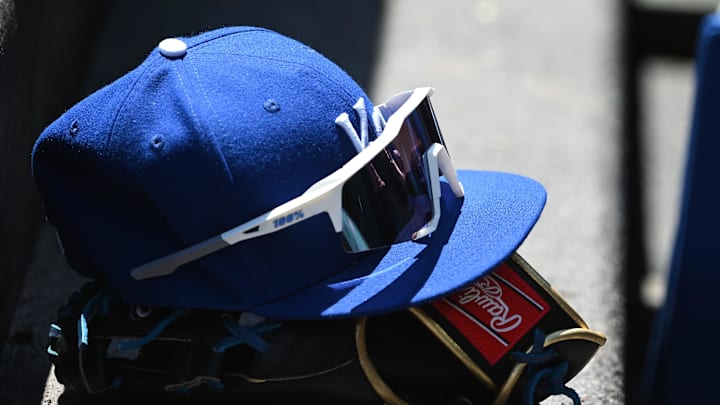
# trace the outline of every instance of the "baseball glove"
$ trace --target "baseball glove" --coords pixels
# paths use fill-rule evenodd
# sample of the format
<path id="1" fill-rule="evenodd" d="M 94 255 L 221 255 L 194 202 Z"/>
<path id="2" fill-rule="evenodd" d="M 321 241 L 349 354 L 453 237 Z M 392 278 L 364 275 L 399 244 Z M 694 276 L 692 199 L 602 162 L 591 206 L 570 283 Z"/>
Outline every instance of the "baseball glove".
<path id="1" fill-rule="evenodd" d="M 251 314 L 134 306 L 124 304 L 100 281 L 87 284 L 60 309 L 57 322 L 51 325 L 48 351 L 57 377 L 66 389 L 61 403 L 165 403 L 202 403 L 232 401 L 245 404 L 304 403 L 471 404 L 533 404 L 551 395 L 564 394 L 580 404 L 579 395 L 565 384 L 591 360 L 606 337 L 589 329 L 577 313 L 517 253 L 487 275 L 464 288 L 428 304 L 403 311 L 361 318 L 308 321 L 276 321 Z"/>

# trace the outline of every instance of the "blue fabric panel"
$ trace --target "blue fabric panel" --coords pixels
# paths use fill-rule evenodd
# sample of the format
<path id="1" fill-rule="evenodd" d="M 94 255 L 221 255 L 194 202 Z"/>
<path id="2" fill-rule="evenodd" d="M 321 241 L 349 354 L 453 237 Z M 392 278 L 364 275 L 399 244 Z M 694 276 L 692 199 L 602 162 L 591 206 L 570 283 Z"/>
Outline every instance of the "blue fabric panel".
<path id="1" fill-rule="evenodd" d="M 658 332 L 651 344 L 649 372 L 652 376 L 645 387 L 652 404 L 714 403 L 720 400 L 720 386 L 717 381 L 720 352 L 716 347 L 720 329 L 720 303 L 717 292 L 720 281 L 720 266 L 718 262 L 720 219 L 720 135 L 720 15 L 712 15 L 705 17 L 700 28 L 696 59 L 696 88 L 694 109 L 686 163 L 683 195 L 665 306 L 661 311 Z"/>

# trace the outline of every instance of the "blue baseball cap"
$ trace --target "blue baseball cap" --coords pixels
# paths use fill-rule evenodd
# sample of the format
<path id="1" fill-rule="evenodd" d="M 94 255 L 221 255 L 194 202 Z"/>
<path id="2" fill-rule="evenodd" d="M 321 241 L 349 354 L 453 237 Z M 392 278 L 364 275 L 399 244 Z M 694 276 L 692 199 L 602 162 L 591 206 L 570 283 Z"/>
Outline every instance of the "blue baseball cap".
<path id="1" fill-rule="evenodd" d="M 278 319 L 316 319 L 367 315 L 409 308 L 450 293 L 486 274 L 516 250 L 537 221 L 547 199 L 543 186 L 530 178 L 509 173 L 461 170 L 457 172 L 466 194 L 460 199 L 442 182 L 441 215 L 437 229 L 429 237 L 359 253 L 347 253 L 327 215 L 318 215 L 275 233 L 247 240 L 186 264 L 170 275 L 139 280 L 130 276 L 133 268 L 211 238 L 294 198 L 357 156 L 356 144 L 334 121 L 345 112 L 355 128 L 362 125 L 353 107 L 362 98 L 368 111 L 374 110 L 365 92 L 339 67 L 309 47 L 272 31 L 253 27 L 229 27 L 192 36 L 163 40 L 138 67 L 78 103 L 45 129 L 35 144 L 32 159 L 33 172 L 49 222 L 55 226 L 67 261 L 77 272 L 106 281 L 129 304 L 241 311 Z M 379 134 L 373 126 L 368 126 L 370 140 Z"/>

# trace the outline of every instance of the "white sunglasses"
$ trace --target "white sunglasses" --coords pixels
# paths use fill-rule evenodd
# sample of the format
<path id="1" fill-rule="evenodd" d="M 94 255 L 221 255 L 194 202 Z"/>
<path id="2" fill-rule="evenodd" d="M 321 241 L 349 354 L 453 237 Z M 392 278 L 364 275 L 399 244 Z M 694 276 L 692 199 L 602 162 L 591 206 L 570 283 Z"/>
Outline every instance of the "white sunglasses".
<path id="1" fill-rule="evenodd" d="M 465 195 L 446 149 L 429 98 L 434 89 L 426 87 L 396 95 L 376 108 L 386 122 L 383 132 L 342 167 L 314 184 L 301 195 L 247 222 L 209 239 L 135 268 L 131 272 L 132 277 L 138 280 L 171 274 L 180 266 L 242 241 L 273 233 L 322 213 L 328 213 L 336 233 L 341 234 L 346 252 L 360 252 L 422 238 L 436 230 L 440 217 L 440 174 L 444 175 L 456 197 L 460 198 Z"/>

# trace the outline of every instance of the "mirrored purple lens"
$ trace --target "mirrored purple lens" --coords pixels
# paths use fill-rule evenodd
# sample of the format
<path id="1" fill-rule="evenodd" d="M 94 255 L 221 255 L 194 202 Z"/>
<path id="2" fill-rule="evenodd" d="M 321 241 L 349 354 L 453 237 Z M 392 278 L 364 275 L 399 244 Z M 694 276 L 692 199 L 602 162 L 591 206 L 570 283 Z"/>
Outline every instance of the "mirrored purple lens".
<path id="1" fill-rule="evenodd" d="M 396 138 L 364 168 L 359 171 L 344 184 L 342 194 L 343 224 L 343 242 L 346 252 L 357 252 L 391 245 L 395 243 L 409 241 L 414 233 L 428 223 L 433 216 L 433 208 L 429 176 L 427 172 L 424 154 L 433 143 L 442 143 L 442 138 L 428 98 L 426 98 L 405 120 Z"/>

